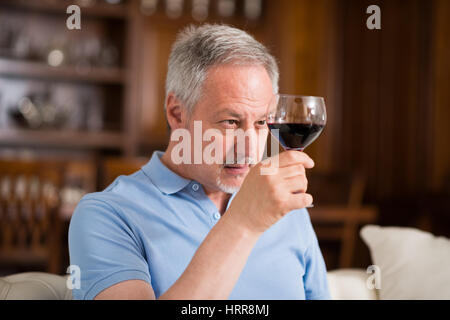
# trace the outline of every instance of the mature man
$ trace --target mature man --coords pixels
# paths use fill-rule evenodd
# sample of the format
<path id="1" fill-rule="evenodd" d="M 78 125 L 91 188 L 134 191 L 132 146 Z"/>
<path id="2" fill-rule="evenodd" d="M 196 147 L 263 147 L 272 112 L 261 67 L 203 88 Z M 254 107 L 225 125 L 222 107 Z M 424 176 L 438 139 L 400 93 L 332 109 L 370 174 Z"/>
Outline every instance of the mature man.
<path id="1" fill-rule="evenodd" d="M 204 25 L 199 27 L 188 27 L 179 34 L 171 52 L 166 83 L 166 115 L 172 134 L 183 130 L 194 135 L 199 133 L 195 125 L 201 123 L 201 134 L 212 129 L 222 135 L 223 160 L 215 163 L 194 160 L 205 149 L 206 141 L 198 148 L 191 139 L 192 152 L 181 155 L 193 159 L 179 164 L 174 161 L 180 141 L 171 141 L 165 153 L 155 152 L 149 162 L 134 174 L 117 178 L 105 191 L 86 195 L 79 204 L 72 219 L 69 234 L 70 263 L 79 266 L 81 273 L 81 288 L 72 290 L 76 299 L 329 299 L 325 265 L 307 212 L 304 208 L 312 203 L 312 196 L 306 193 L 307 183 L 305 168 L 312 168 L 314 163 L 305 153 L 293 151 L 283 152 L 278 156 L 279 168 L 274 174 L 261 174 L 263 149 L 268 133 L 265 117 L 267 108 L 278 89 L 278 68 L 274 59 L 263 45 L 243 31 L 225 25 Z M 225 139 L 225 134 L 240 129 L 247 133 L 244 151 L 238 151 L 235 139 Z M 234 160 L 231 164 L 224 159 L 231 154 Z"/>

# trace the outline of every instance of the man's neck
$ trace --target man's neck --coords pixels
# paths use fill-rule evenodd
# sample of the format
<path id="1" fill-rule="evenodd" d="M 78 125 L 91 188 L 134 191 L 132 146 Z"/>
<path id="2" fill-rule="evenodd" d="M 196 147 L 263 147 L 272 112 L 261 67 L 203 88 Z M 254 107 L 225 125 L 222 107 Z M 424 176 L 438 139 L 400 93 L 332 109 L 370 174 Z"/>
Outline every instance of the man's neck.
<path id="1" fill-rule="evenodd" d="M 227 205 L 230 198 L 231 198 L 231 194 L 229 194 L 219 190 L 212 190 L 207 187 L 203 185 L 204 192 L 216 206 L 222 216 L 226 210 Z M 189 170 L 184 170 L 187 169 L 184 164 L 178 165 L 174 164 L 171 160 L 170 155 L 170 146 L 165 152 L 161 158 L 161 162 L 172 171 L 184 178 L 188 179 L 193 180 L 189 175 Z"/>
<path id="2" fill-rule="evenodd" d="M 225 213 L 230 197 L 231 199 L 231 194 L 226 193 L 222 191 L 211 191 L 207 189 L 209 188 L 204 187 L 204 189 L 205 193 L 216 206 L 221 215 Z"/>

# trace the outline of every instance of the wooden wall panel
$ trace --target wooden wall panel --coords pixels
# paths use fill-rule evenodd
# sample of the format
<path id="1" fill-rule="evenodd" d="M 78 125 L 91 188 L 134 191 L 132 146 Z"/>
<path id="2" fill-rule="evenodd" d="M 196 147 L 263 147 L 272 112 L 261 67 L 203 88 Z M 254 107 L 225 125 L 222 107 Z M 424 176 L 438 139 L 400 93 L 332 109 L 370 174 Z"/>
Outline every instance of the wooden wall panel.
<path id="1" fill-rule="evenodd" d="M 450 135 L 444 119 L 448 119 L 448 76 L 448 62 L 449 2 L 444 0 L 349 0 L 345 1 L 331 0 L 314 1 L 303 0 L 299 1 L 280 1 L 272 5 L 268 19 L 278 22 L 268 33 L 267 42 L 271 43 L 280 62 L 281 74 L 281 91 L 325 96 L 328 101 L 329 119 L 325 133 L 307 150 L 317 161 L 316 169 L 323 172 L 363 170 L 368 178 L 368 189 L 367 200 L 372 202 L 403 195 L 411 196 L 426 193 L 431 182 L 437 188 L 444 183 L 449 161 L 449 148 L 445 146 Z M 370 30 L 366 27 L 367 7 L 373 3 L 381 7 L 381 30 Z"/>
<path id="2" fill-rule="evenodd" d="M 427 1 L 360 1 L 354 0 L 344 2 L 343 63 L 342 79 L 343 83 L 342 116 L 341 121 L 342 131 L 335 143 L 339 144 L 343 159 L 341 167 L 351 171 L 362 167 L 368 178 L 368 200 L 375 201 L 397 194 L 416 194 L 426 190 L 425 176 L 421 173 L 429 169 L 430 165 L 426 157 L 420 156 L 428 151 L 429 144 L 423 137 L 422 133 L 431 127 L 427 120 L 430 113 L 429 106 L 431 63 L 428 58 L 431 46 L 431 4 Z M 368 30 L 365 24 L 367 18 L 366 9 L 370 4 L 377 4 L 381 7 L 382 30 Z"/>
<path id="3" fill-rule="evenodd" d="M 175 24 L 163 24 L 155 22 L 150 18 L 146 18 L 144 25 L 144 36 L 142 49 L 143 51 L 143 61 L 142 65 L 143 71 L 142 84 L 143 88 L 142 95 L 142 108 L 140 120 L 141 136 L 140 143 L 145 146 L 158 148 L 165 145 L 168 142 L 166 122 L 164 112 L 165 84 L 165 78 L 167 70 L 167 64 L 171 46 L 176 36 L 176 34 L 180 26 Z"/>
<path id="4" fill-rule="evenodd" d="M 433 191 L 441 190 L 450 187 L 450 127 L 449 123 L 450 117 L 450 1 L 446 0 L 437 0 L 434 10 L 434 14 L 435 18 L 433 27 L 435 36 L 435 45 L 433 55 L 434 64 L 433 87 L 433 105 L 434 109 L 432 118 L 433 126 L 431 130 L 422 134 L 433 137 L 433 148 L 432 153 L 428 154 L 433 160 L 429 174 L 429 178 Z"/>
<path id="5" fill-rule="evenodd" d="M 316 170 L 327 172 L 333 171 L 338 162 L 337 146 L 333 145 L 334 137 L 339 129 L 339 125 L 340 103 L 340 91 L 337 86 L 340 66 L 339 59 L 339 27 L 341 23 L 336 13 L 340 11 L 339 3 L 334 0 L 313 1 L 309 0 L 290 1 L 285 0 L 267 2 L 267 15 L 265 23 L 266 33 L 266 38 L 264 42 L 271 50 L 278 60 L 280 68 L 280 93 L 324 96 L 327 104 L 328 122 L 326 128 L 318 140 L 305 151 L 314 158 L 316 163 Z"/>

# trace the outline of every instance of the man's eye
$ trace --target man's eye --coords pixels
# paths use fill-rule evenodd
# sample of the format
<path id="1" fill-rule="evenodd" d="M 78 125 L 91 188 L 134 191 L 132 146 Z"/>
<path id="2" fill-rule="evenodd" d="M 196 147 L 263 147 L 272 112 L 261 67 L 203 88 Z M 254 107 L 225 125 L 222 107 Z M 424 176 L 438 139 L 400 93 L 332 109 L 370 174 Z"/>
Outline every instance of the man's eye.
<path id="1" fill-rule="evenodd" d="M 224 123 L 228 125 L 237 125 L 238 123 L 238 121 L 236 120 L 229 119 L 227 120 L 221 121 Z"/>
<path id="2" fill-rule="evenodd" d="M 264 126 L 266 125 L 266 120 L 259 120 L 261 121 L 257 121 L 257 125 Z"/>

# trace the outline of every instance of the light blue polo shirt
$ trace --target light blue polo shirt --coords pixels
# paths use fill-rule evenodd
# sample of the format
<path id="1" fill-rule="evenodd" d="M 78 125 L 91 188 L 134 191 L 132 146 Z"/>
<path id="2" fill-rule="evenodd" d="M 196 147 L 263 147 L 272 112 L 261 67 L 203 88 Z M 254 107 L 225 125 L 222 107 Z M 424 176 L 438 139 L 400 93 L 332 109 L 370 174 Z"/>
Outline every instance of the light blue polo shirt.
<path id="1" fill-rule="evenodd" d="M 221 216 L 214 204 L 206 195 L 198 182 L 185 179 L 168 169 L 160 160 L 163 152 L 155 152 L 148 163 L 132 175 L 119 177 L 104 191 L 86 195 L 79 203 L 71 220 L 69 231 L 70 264 L 80 267 L 81 287 L 73 290 L 74 299 L 92 299 L 103 290 L 122 281 L 134 279 L 150 282 L 157 298 L 169 289 L 185 270 L 197 249 Z M 248 258 L 247 262 L 229 298 L 234 299 L 330 299 L 325 264 L 307 210 L 301 209 L 289 213 L 261 235 Z"/>

